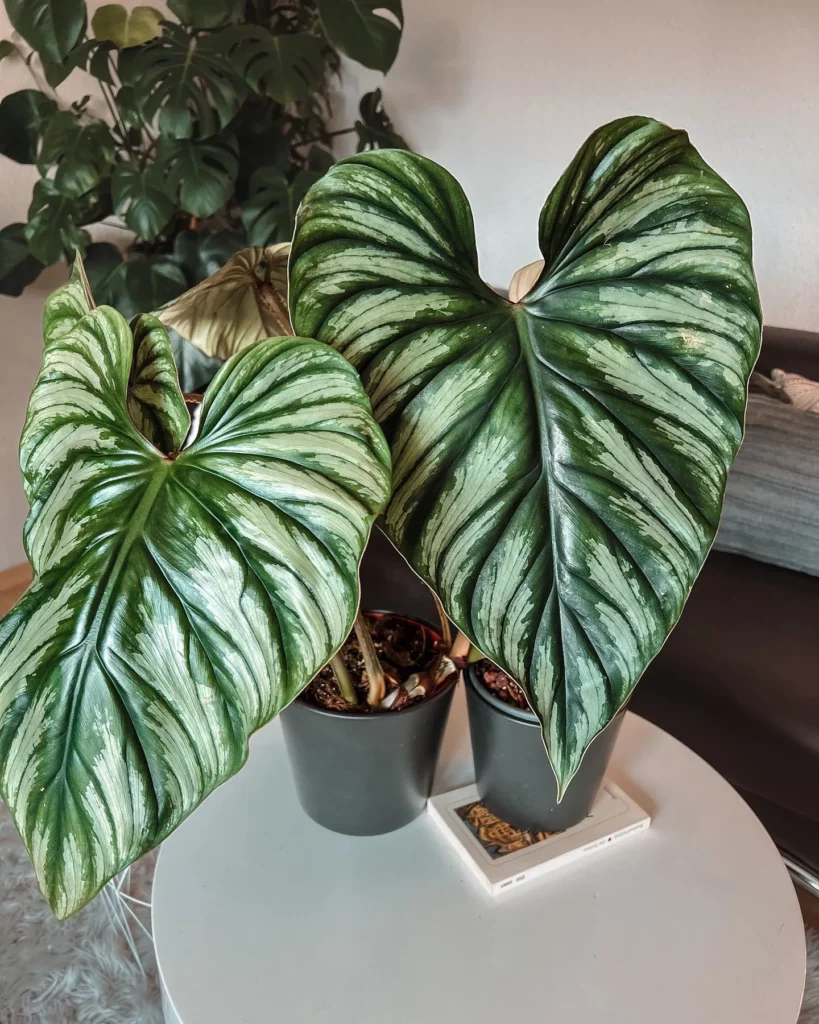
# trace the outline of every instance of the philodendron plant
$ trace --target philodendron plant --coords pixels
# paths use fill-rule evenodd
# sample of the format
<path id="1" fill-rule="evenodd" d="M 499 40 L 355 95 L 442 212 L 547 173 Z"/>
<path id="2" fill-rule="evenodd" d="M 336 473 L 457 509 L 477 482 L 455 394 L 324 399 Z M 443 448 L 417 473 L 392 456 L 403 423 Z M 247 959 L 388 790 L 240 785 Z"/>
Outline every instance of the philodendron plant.
<path id="1" fill-rule="evenodd" d="M 475 646 L 522 685 L 543 726 L 544 740 L 562 795 L 592 740 L 625 704 L 642 673 L 673 628 L 715 536 L 728 469 L 741 443 L 748 381 L 760 344 L 760 308 L 751 262 L 751 231 L 747 210 L 735 192 L 703 161 L 684 133 L 649 119 L 633 116 L 605 125 L 587 140 L 548 198 L 538 223 L 543 266 L 528 293 L 511 302 L 480 279 L 470 206 L 458 183 L 440 166 L 415 154 L 393 151 L 362 154 L 337 164 L 308 192 L 297 218 L 290 264 L 290 312 L 295 331 L 328 342 L 358 369 L 393 454 L 393 491 L 384 522 L 387 533 Z"/>
<path id="2" fill-rule="evenodd" d="M 358 607 L 358 566 L 371 526 L 389 495 L 389 454 L 357 375 L 348 362 L 322 342 L 291 336 L 259 341 L 225 362 L 207 390 L 195 427 L 177 381 L 167 330 L 149 314 L 129 325 L 114 309 L 94 306 L 78 261 L 71 282 L 48 300 L 44 318 L 45 350 L 21 440 L 21 465 L 30 508 L 24 535 L 35 582 L 0 625 L 0 789 L 32 859 L 41 888 L 58 918 L 81 908 L 107 880 L 168 835 L 210 791 L 237 771 L 246 760 L 249 735 L 292 701 L 347 638 Z"/>

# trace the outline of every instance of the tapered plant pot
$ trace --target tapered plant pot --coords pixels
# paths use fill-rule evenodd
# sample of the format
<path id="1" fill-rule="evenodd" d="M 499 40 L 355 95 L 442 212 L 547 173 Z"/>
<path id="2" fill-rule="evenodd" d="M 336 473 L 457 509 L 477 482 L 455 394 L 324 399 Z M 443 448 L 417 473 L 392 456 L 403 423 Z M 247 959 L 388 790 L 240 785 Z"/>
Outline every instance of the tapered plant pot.
<path id="1" fill-rule="evenodd" d="M 422 812 L 427 801 L 457 678 L 456 673 L 431 696 L 398 711 L 387 710 L 364 714 L 318 707 L 301 697 L 292 703 L 281 716 L 287 750 L 298 797 L 305 812 L 319 824 L 335 832 L 361 836 L 382 834 L 404 827 Z M 411 619 L 437 640 L 439 635 L 425 623 Z"/>
<path id="2" fill-rule="evenodd" d="M 466 676 L 467 701 L 477 786 L 482 802 L 493 814 L 517 828 L 533 831 L 562 831 L 580 822 L 590 811 L 603 779 L 624 715 L 623 711 L 594 739 L 560 804 L 557 799 L 557 784 L 542 740 L 540 723 L 531 710 L 518 708 L 501 700 L 483 685 L 478 667 L 470 664 Z"/>

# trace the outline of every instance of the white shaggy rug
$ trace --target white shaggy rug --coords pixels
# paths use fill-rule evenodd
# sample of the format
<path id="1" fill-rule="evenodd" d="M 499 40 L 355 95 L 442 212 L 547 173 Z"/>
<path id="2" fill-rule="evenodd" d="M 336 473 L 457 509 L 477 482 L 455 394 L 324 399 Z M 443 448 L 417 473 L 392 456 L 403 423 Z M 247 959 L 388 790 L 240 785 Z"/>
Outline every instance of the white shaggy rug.
<path id="1" fill-rule="evenodd" d="M 114 901 L 99 897 L 67 922 L 57 922 L 40 893 L 30 863 L 5 806 L 0 802 L 0 1024 L 163 1024 L 152 943 L 135 922 L 126 934 Z M 132 868 L 129 892 L 136 899 L 149 903 L 155 857 L 149 855 Z M 132 904 L 134 911 L 147 920 L 139 904 Z M 137 957 L 128 944 L 134 941 Z"/>
<path id="2" fill-rule="evenodd" d="M 0 1024 L 163 1024 L 155 962 L 151 942 L 136 924 L 126 936 L 110 902 L 100 897 L 68 921 L 57 923 L 40 894 L 27 855 L 5 808 L 0 800 Z M 819 931 L 808 930 L 808 970 L 805 998 L 798 1024 L 819 1024 Z M 129 894 L 137 900 L 149 903 L 155 858 L 149 855 L 132 868 Z M 134 940 L 137 957 L 128 946 Z"/>

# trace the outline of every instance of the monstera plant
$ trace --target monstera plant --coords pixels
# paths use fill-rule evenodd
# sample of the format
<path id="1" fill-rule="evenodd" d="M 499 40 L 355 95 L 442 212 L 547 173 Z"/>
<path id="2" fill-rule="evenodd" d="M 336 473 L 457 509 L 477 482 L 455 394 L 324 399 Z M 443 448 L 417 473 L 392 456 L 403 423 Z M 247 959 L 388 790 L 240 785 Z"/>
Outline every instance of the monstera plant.
<path id="1" fill-rule="evenodd" d="M 261 340 L 225 362 L 208 388 L 195 428 L 178 384 L 167 331 L 152 315 L 140 316 L 130 327 L 114 309 L 94 306 L 77 262 L 70 283 L 52 296 L 46 308 L 43 364 L 32 395 L 21 443 L 21 465 L 30 508 L 24 538 L 35 581 L 0 625 L 0 789 L 35 865 L 39 883 L 58 918 L 82 907 L 108 879 L 168 835 L 208 793 L 243 766 L 250 734 L 290 703 L 347 638 L 358 606 L 358 566 L 372 523 L 389 496 L 389 454 L 358 378 L 349 363 L 325 344 L 294 336 Z"/>
<path id="2" fill-rule="evenodd" d="M 519 682 L 542 723 L 545 745 L 562 794 L 591 742 L 626 702 L 639 678 L 674 626 L 716 533 L 728 468 L 741 444 L 748 379 L 760 344 L 760 308 L 751 262 L 751 228 L 742 200 L 702 159 L 684 133 L 649 119 L 630 116 L 594 131 L 551 193 L 540 215 L 539 238 L 544 264 L 528 292 L 511 302 L 479 277 L 471 209 L 457 181 L 436 163 L 404 151 L 368 153 L 340 162 L 310 190 L 299 211 L 290 262 L 290 312 L 296 332 L 328 342 L 358 369 L 393 454 L 393 493 L 383 521 L 391 539 L 442 601 L 449 615 L 477 648 Z"/>

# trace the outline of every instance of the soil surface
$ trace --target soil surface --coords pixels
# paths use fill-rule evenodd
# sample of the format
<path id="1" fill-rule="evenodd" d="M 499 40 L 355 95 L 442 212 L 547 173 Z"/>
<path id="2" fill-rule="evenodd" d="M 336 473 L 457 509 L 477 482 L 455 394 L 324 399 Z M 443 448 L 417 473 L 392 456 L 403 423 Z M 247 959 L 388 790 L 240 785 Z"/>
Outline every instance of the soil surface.
<path id="1" fill-rule="evenodd" d="M 484 686 L 497 698 L 507 704 L 526 710 L 530 710 L 529 702 L 522 688 L 504 672 L 487 659 L 475 663 L 475 669 Z"/>
<path id="2" fill-rule="evenodd" d="M 327 665 L 303 692 L 303 698 L 309 703 L 332 710 L 368 714 L 398 710 L 427 699 L 439 692 L 457 669 L 441 659 L 446 653 L 438 633 L 420 623 L 400 615 L 367 612 L 365 615 L 376 650 L 387 677 L 387 697 L 383 705 L 374 708 L 367 705 L 368 680 L 361 651 L 354 632 L 350 633 L 340 652 L 351 675 L 359 700 L 358 704 L 350 706 L 341 695 L 331 668 Z"/>

